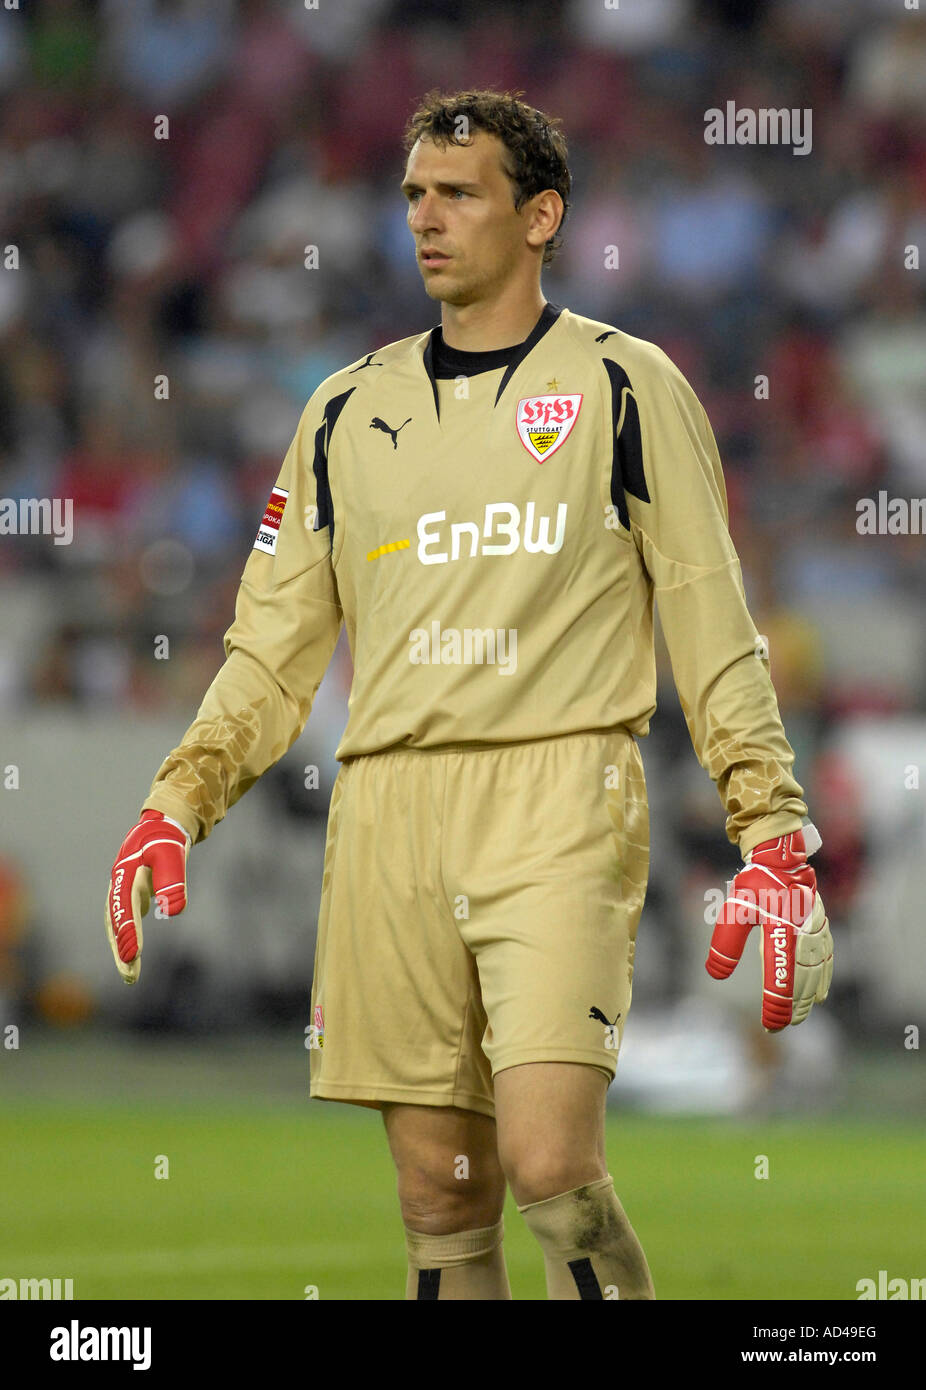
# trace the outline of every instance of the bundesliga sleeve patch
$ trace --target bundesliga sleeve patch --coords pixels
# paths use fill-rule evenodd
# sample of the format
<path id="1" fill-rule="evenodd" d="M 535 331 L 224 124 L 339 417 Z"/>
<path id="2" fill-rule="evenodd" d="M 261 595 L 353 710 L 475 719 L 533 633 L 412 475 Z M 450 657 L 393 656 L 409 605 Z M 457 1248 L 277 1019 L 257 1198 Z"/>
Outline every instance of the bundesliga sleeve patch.
<path id="1" fill-rule="evenodd" d="M 253 547 L 269 555 L 275 555 L 277 539 L 286 502 L 289 492 L 275 486 L 272 490 Z"/>

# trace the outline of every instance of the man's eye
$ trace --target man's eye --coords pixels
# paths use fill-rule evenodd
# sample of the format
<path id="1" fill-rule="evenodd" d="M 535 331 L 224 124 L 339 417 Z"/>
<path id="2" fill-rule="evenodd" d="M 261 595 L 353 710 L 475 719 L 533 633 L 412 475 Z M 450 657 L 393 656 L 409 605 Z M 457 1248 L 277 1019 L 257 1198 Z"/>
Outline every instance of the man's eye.
<path id="1" fill-rule="evenodd" d="M 407 196 L 410 203 L 414 202 L 421 197 L 420 192 L 416 191 L 414 192 L 410 192 Z M 464 197 L 468 196 L 465 190 L 459 189 L 451 190 L 451 196 L 455 198 L 456 196 Z"/>

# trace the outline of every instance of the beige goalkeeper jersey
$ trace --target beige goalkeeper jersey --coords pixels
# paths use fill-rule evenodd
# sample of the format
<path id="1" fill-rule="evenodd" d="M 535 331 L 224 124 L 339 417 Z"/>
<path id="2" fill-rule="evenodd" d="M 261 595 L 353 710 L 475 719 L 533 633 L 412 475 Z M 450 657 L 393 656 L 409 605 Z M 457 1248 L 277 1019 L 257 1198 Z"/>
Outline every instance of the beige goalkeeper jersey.
<path id="1" fill-rule="evenodd" d="M 657 704 L 652 606 L 658 607 L 682 707 L 698 759 L 716 784 L 727 814 L 726 833 L 745 852 L 761 841 L 799 828 L 806 813 L 760 639 L 746 606 L 739 563 L 728 531 L 725 488 L 715 441 L 703 408 L 683 376 L 658 347 L 549 303 L 524 343 L 494 353 L 461 353 L 445 347 L 440 328 L 388 344 L 326 379 L 308 401 L 243 570 L 233 623 L 223 639 L 226 658 L 183 740 L 159 768 L 145 805 L 173 816 L 199 841 L 300 735 L 344 621 L 354 665 L 348 721 L 336 755 L 341 760 L 392 748 L 505 743 L 622 726 L 642 737 Z"/>

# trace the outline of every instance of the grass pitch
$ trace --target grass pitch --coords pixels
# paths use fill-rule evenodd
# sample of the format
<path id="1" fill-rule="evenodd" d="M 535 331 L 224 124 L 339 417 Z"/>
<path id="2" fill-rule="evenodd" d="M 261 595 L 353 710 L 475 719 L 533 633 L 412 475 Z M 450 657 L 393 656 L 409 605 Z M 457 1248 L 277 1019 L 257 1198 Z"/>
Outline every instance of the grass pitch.
<path id="1" fill-rule="evenodd" d="M 75 1061 L 66 1093 L 53 1083 L 50 1056 L 36 1074 L 50 1084 L 8 1088 L 0 1101 L 0 1278 L 73 1278 L 75 1299 L 303 1299 L 312 1287 L 321 1299 L 388 1300 L 405 1296 L 404 1239 L 381 1119 L 371 1111 L 267 1092 L 254 1077 L 241 1087 L 190 1088 L 174 1053 L 155 1079 L 122 1054 L 116 1071 L 78 1087 Z M 883 1270 L 910 1279 L 925 1275 L 922 1232 L 926 1226 L 926 1138 L 921 1127 L 886 1118 L 864 1124 L 850 1120 L 716 1122 L 620 1116 L 609 1118 L 608 1156 L 616 1188 L 645 1247 L 660 1299 L 857 1299 L 856 1283 Z M 514 1298 L 545 1299 L 540 1252 L 510 1199 L 506 1214 L 506 1253 Z"/>

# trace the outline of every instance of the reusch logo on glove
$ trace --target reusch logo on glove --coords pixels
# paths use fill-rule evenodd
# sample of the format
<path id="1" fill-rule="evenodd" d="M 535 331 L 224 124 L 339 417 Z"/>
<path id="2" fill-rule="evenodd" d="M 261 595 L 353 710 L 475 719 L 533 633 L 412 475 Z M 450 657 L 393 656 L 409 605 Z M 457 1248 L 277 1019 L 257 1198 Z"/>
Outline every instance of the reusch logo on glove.
<path id="1" fill-rule="evenodd" d="M 271 555 L 275 554 L 277 539 L 288 494 L 288 491 L 275 486 L 272 490 L 253 548 L 260 550 L 264 553 Z"/>
<path id="2" fill-rule="evenodd" d="M 121 904 L 121 888 L 124 875 L 124 870 L 120 868 L 114 879 L 112 900 L 113 904 L 113 910 L 112 914 L 115 933 L 118 934 L 122 926 L 122 918 L 124 914 L 124 910 Z"/>
<path id="3" fill-rule="evenodd" d="M 774 974 L 776 987 L 783 991 L 788 988 L 789 965 L 787 944 L 788 940 L 788 934 L 787 927 L 783 924 L 774 928 L 769 934 L 774 947 Z"/>

